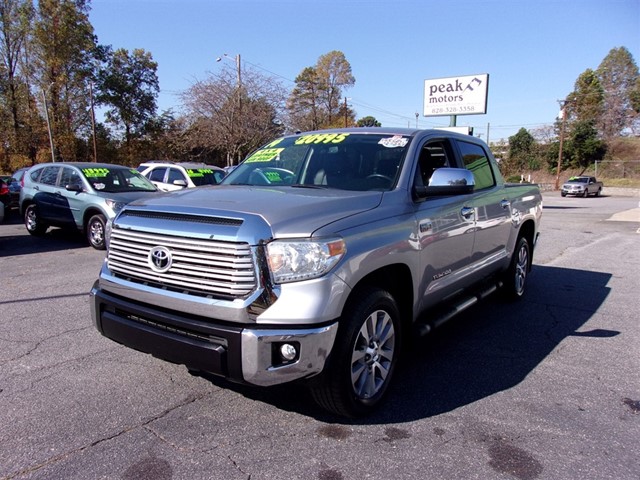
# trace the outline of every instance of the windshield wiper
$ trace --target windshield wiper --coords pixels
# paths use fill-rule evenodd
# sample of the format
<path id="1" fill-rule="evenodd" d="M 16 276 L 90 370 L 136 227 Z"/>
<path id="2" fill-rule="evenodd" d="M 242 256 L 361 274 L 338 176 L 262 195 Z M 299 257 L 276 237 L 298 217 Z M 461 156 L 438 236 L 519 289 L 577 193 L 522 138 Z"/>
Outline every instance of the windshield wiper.
<path id="1" fill-rule="evenodd" d="M 326 189 L 331 188 L 327 185 L 307 184 L 301 184 L 297 183 L 299 184 L 292 184 L 289 186 L 296 188 L 301 188 L 320 189 Z"/>

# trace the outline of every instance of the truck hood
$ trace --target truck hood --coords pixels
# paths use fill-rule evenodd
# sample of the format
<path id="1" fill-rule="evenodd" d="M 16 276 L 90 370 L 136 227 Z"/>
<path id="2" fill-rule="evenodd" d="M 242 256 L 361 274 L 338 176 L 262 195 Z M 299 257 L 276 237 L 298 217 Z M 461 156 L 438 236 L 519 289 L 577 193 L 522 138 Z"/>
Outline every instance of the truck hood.
<path id="1" fill-rule="evenodd" d="M 247 219 L 251 217 L 261 220 L 266 223 L 273 236 L 282 237 L 306 237 L 325 225 L 376 207 L 380 204 L 383 193 L 374 191 L 362 192 L 320 188 L 268 187 L 221 185 L 212 187 L 205 186 L 178 191 L 138 200 L 130 204 L 129 208 L 154 212 L 228 218 Z"/>

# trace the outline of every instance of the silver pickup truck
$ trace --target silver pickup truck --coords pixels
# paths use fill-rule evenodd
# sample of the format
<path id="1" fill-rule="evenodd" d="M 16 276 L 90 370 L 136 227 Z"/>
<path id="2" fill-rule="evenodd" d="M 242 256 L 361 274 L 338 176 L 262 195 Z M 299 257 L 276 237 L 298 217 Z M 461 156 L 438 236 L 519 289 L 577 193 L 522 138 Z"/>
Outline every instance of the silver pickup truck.
<path id="1" fill-rule="evenodd" d="M 596 177 L 590 176 L 575 176 L 570 178 L 567 182 L 562 185 L 561 192 L 561 196 L 564 197 L 568 195 L 572 195 L 584 197 L 591 195 L 600 196 L 603 188 L 603 182 L 597 181 Z"/>
<path id="2" fill-rule="evenodd" d="M 350 417 L 365 415 L 381 403 L 402 352 L 411 336 L 423 335 L 498 288 L 513 299 L 523 296 L 542 213 L 541 193 L 536 185 L 505 185 L 489 148 L 477 138 L 439 130 L 357 128 L 302 133 L 277 139 L 252 153 L 218 186 L 179 191 L 127 205 L 108 227 L 108 254 L 91 293 L 91 315 L 99 332 L 117 342 L 197 371 L 222 376 L 234 382 L 263 386 L 295 381 L 306 382 L 318 404 L 331 412 Z"/>

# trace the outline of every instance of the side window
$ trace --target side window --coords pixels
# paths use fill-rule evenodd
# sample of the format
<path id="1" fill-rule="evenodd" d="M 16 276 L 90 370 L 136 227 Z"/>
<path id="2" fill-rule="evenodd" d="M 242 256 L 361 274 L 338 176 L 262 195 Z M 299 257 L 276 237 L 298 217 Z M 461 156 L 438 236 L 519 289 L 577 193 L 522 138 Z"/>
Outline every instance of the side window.
<path id="1" fill-rule="evenodd" d="M 50 185 L 55 186 L 58 174 L 60 167 L 58 166 L 50 166 L 44 168 L 40 177 L 39 182 L 46 185 Z"/>
<path id="2" fill-rule="evenodd" d="M 67 167 L 63 167 L 63 169 L 60 181 L 60 186 L 65 187 L 68 185 L 72 185 L 81 184 L 80 176 L 74 169 Z"/>
<path id="3" fill-rule="evenodd" d="M 188 184 L 187 180 L 181 171 L 177 169 L 173 168 L 169 169 L 169 176 L 166 183 L 173 184 L 174 181 L 178 180 L 182 180 L 186 182 Z"/>
<path id="4" fill-rule="evenodd" d="M 462 141 L 458 141 L 458 145 L 460 149 L 465 167 L 473 173 L 475 181 L 475 190 L 479 190 L 495 186 L 495 180 L 491 166 L 485 150 L 479 145 Z"/>
<path id="5" fill-rule="evenodd" d="M 450 159 L 449 146 L 448 142 L 442 141 L 429 141 L 421 148 L 418 161 L 418 168 L 415 183 L 418 185 L 428 186 L 431 177 L 434 171 L 439 168 L 452 166 Z"/>
<path id="6" fill-rule="evenodd" d="M 153 181 L 162 182 L 164 181 L 165 171 L 166 173 L 166 168 L 165 168 L 159 167 L 161 168 L 156 168 L 152 170 L 148 176 L 149 180 Z"/>

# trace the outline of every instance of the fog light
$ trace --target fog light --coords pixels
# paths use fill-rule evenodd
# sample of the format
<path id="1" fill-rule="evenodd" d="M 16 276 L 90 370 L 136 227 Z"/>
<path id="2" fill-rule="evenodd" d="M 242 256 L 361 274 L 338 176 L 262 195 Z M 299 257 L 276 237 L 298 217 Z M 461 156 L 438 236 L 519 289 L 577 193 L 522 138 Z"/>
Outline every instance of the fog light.
<path id="1" fill-rule="evenodd" d="M 297 351 L 295 347 L 296 346 L 294 346 L 290 344 L 286 343 L 281 345 L 280 350 L 280 354 L 285 361 L 291 361 L 295 359 L 297 355 Z"/>

